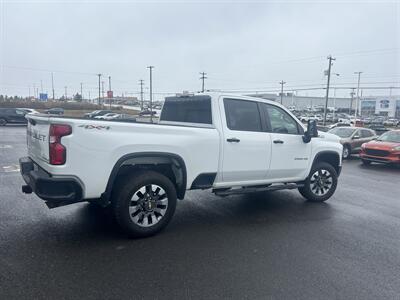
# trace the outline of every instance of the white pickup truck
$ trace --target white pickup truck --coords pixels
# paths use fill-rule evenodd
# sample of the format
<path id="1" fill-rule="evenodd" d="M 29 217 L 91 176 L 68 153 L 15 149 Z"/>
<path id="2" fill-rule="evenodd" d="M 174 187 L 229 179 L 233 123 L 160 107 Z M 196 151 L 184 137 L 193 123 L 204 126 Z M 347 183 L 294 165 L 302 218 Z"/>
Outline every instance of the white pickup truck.
<path id="1" fill-rule="evenodd" d="M 201 189 L 211 189 L 216 195 L 225 196 L 233 194 L 296 188 L 308 201 L 319 202 L 327 200 L 335 191 L 341 168 L 342 147 L 337 137 L 328 133 L 317 133 L 316 122 L 310 121 L 306 130 L 291 112 L 276 102 L 250 97 L 213 93 L 185 96 L 167 97 L 157 124 L 70 118 L 50 115 L 27 115 L 28 122 L 27 135 L 28 157 L 20 158 L 20 169 L 26 184 L 21 189 L 26 193 L 36 193 L 50 208 L 85 201 L 93 202 L 105 207 L 110 206 L 120 226 L 131 236 L 146 236 L 154 234 L 166 226 L 173 216 L 178 199 L 184 199 L 186 190 Z"/>

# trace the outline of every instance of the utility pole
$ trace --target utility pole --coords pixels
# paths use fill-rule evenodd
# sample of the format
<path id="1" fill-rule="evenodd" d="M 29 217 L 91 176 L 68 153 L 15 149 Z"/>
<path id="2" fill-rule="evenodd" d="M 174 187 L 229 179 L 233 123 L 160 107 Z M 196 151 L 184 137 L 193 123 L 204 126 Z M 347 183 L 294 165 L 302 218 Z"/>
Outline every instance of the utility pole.
<path id="1" fill-rule="evenodd" d="M 80 91 L 81 97 L 81 101 L 83 101 L 83 84 L 81 81 L 80 86 Z"/>
<path id="2" fill-rule="evenodd" d="M 108 90 L 111 92 L 111 76 L 108 76 L 108 82 L 109 86 Z M 109 101 L 109 107 L 111 110 L 111 98 L 109 97 L 107 97 Z"/>
<path id="3" fill-rule="evenodd" d="M 54 86 L 54 82 L 53 71 L 51 74 L 52 89 L 52 96 L 53 102 L 55 99 L 55 95 Z"/>
<path id="4" fill-rule="evenodd" d="M 101 94 L 101 75 L 103 74 L 97 74 L 98 78 L 98 104 L 100 104 Z"/>
<path id="5" fill-rule="evenodd" d="M 287 82 L 285 82 L 282 80 L 279 82 L 281 86 L 280 100 L 280 104 L 284 105 L 283 104 L 283 85 Z"/>
<path id="6" fill-rule="evenodd" d="M 144 102 L 143 97 L 143 90 L 144 80 L 140 79 L 139 82 L 140 87 L 141 103 L 141 110 L 143 110 L 143 100 Z"/>
<path id="7" fill-rule="evenodd" d="M 357 93 L 356 91 L 356 105 L 354 118 L 355 118 L 354 123 L 355 125 L 357 116 L 358 111 L 359 101 L 359 93 L 360 83 L 360 79 L 361 73 L 364 73 L 361 71 L 357 71 L 359 72 L 354 72 L 354 74 L 358 74 Z"/>
<path id="8" fill-rule="evenodd" d="M 43 93 L 43 84 L 41 79 L 40 83 L 41 87 L 41 93 Z"/>
<path id="9" fill-rule="evenodd" d="M 88 101 L 90 104 L 91 100 L 90 91 L 88 91 Z"/>
<path id="10" fill-rule="evenodd" d="M 330 55 L 329 55 L 327 59 L 329 60 L 329 63 L 327 73 L 327 82 L 326 95 L 325 99 L 324 114 L 323 124 L 325 127 L 326 123 L 327 109 L 329 96 L 329 92 L 330 78 L 331 72 L 332 60 L 337 60 Z"/>
<path id="11" fill-rule="evenodd" d="M 352 92 L 351 90 L 350 95 L 351 97 L 350 102 L 349 115 L 351 115 L 353 103 L 353 98 L 355 94 L 354 90 L 356 89 L 354 88 L 352 88 Z"/>
<path id="12" fill-rule="evenodd" d="M 104 100 L 104 81 L 101 82 L 102 92 L 102 97 Z"/>
<path id="13" fill-rule="evenodd" d="M 205 90 L 204 86 L 207 73 L 203 72 L 200 72 L 201 77 L 200 78 L 202 81 L 202 87 L 201 91 L 204 92 Z"/>
<path id="14" fill-rule="evenodd" d="M 152 106 L 152 96 L 153 98 L 152 91 L 152 68 L 153 70 L 154 66 L 149 66 L 146 68 L 149 68 L 150 72 L 150 122 L 153 123 L 153 119 Z"/>

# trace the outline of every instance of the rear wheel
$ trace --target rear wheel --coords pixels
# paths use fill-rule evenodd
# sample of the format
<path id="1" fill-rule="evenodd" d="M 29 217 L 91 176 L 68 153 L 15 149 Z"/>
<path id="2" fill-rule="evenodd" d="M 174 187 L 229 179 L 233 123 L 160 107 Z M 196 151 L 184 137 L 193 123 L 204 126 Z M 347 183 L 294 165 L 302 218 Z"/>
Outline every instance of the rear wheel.
<path id="1" fill-rule="evenodd" d="M 1 118 L 0 119 L 0 126 L 4 126 L 8 123 L 7 122 L 5 119 Z"/>
<path id="2" fill-rule="evenodd" d="M 309 201 L 314 202 L 322 202 L 328 200 L 332 196 L 336 189 L 337 185 L 337 173 L 334 167 L 326 162 L 320 162 L 315 164 L 312 168 L 309 176 L 305 181 L 304 186 L 299 188 L 299 192 Z"/>
<path id="3" fill-rule="evenodd" d="M 154 235 L 165 227 L 170 221 L 175 211 L 177 199 L 176 190 L 174 184 L 165 176 L 159 173 L 151 171 L 143 171 L 130 176 L 119 184 L 116 191 L 113 196 L 113 208 L 116 219 L 121 228 L 131 237 L 144 237 Z"/>
<path id="4" fill-rule="evenodd" d="M 351 155 L 351 149 L 349 145 L 344 145 L 343 147 L 342 158 L 345 159 L 349 159 Z"/>

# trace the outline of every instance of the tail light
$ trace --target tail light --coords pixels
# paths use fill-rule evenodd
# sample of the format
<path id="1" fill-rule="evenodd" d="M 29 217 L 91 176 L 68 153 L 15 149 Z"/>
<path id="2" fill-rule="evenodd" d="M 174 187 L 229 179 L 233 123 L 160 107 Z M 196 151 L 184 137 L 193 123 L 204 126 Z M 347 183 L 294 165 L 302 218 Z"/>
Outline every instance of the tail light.
<path id="1" fill-rule="evenodd" d="M 49 131 L 49 158 L 50 164 L 55 165 L 61 165 L 65 164 L 66 160 L 66 149 L 61 143 L 61 137 L 69 135 L 72 133 L 72 129 L 70 125 L 55 124 L 51 124 Z"/>

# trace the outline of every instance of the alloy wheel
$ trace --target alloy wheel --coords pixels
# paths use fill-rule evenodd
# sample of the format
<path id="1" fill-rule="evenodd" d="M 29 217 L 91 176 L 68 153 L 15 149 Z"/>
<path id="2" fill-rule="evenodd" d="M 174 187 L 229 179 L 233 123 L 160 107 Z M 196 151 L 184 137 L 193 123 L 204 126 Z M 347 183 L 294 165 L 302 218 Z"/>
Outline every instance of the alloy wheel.
<path id="1" fill-rule="evenodd" d="M 168 204 L 168 198 L 165 190 L 161 187 L 155 184 L 149 184 L 139 188 L 133 195 L 130 202 L 129 210 L 129 214 L 132 221 L 136 224 L 142 227 L 149 227 L 154 225 L 158 223 L 164 216 L 167 210 Z"/>
<path id="2" fill-rule="evenodd" d="M 328 193 L 332 186 L 333 182 L 332 176 L 330 172 L 329 171 L 324 169 L 321 169 L 317 171 L 311 176 L 310 183 L 310 188 L 312 192 L 313 193 L 318 196 L 323 196 Z"/>

